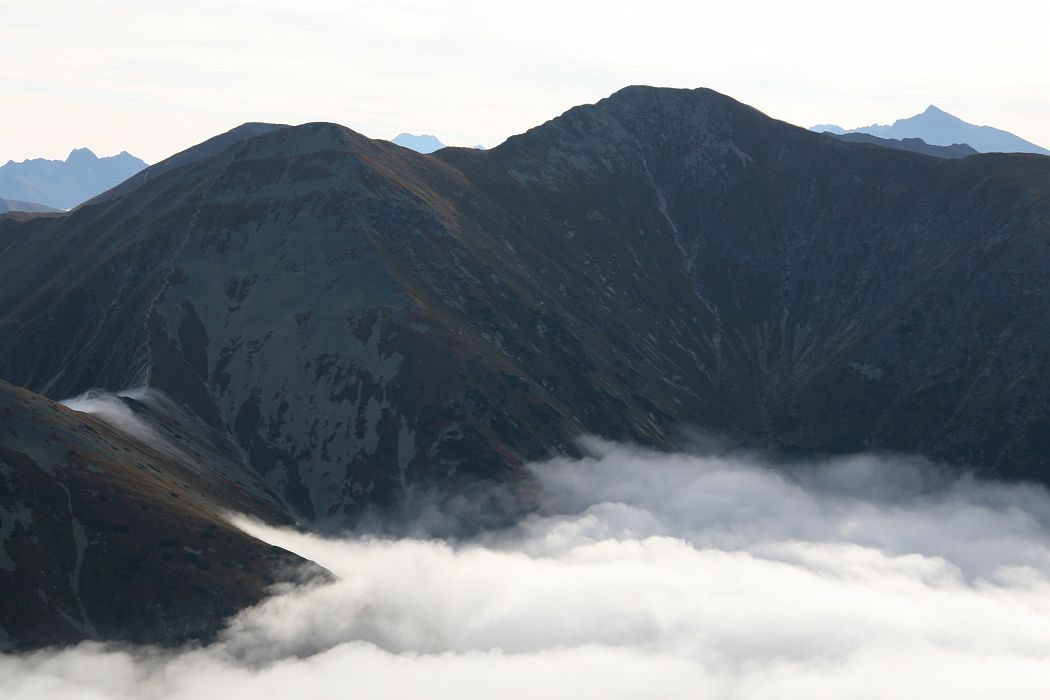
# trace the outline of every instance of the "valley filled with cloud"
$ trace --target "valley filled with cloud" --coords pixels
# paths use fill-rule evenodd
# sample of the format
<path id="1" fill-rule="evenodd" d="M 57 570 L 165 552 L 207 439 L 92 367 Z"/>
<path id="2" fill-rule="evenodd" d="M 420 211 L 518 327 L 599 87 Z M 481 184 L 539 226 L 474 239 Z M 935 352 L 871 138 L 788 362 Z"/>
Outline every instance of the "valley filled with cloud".
<path id="1" fill-rule="evenodd" d="M 953 474 L 919 458 L 865 455 L 791 464 L 753 453 L 662 454 L 590 438 L 582 441 L 583 459 L 562 458 L 531 466 L 541 493 L 541 509 L 514 527 L 461 540 L 361 536 L 322 538 L 235 518 L 243 530 L 321 564 L 337 576 L 334 582 L 285 587 L 267 601 L 234 617 L 216 644 L 177 651 L 95 644 L 0 657 L 0 690 L 5 698 L 227 698 L 330 697 L 437 698 L 898 697 L 1043 697 L 1050 684 L 1050 495 L 1039 486 L 986 482 Z"/>

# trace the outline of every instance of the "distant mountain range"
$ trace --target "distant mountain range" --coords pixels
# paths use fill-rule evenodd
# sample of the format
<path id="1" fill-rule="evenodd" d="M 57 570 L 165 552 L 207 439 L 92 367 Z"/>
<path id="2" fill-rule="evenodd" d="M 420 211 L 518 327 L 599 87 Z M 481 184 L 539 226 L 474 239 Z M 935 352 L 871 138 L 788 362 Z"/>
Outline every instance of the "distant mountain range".
<path id="1" fill-rule="evenodd" d="M 12 199 L 0 198 L 0 213 L 15 212 L 25 212 L 36 213 L 57 212 L 62 210 L 33 202 L 28 202 Z"/>
<path id="2" fill-rule="evenodd" d="M 125 152 L 109 157 L 100 158 L 87 148 L 73 149 L 66 160 L 33 159 L 20 162 L 9 161 L 0 168 L 0 198 L 14 200 L 59 209 L 70 209 L 111 188 L 147 167 L 145 162 Z"/>
<path id="3" fill-rule="evenodd" d="M 948 146 L 966 143 L 978 152 L 1014 152 L 1050 155 L 1049 150 L 1006 131 L 992 127 L 971 124 L 931 104 L 923 113 L 908 118 L 896 120 L 892 125 L 874 124 L 854 129 L 845 129 L 833 124 L 821 124 L 810 127 L 813 131 L 837 134 L 862 133 L 886 139 L 901 139 L 918 138 L 931 145 Z"/>

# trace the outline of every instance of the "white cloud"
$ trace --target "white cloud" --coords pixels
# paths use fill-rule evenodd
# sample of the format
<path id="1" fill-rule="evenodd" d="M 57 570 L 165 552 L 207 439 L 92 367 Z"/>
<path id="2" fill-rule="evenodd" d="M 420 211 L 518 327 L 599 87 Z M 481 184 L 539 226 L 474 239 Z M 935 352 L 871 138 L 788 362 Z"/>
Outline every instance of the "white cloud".
<path id="1" fill-rule="evenodd" d="M 60 402 L 69 409 L 82 413 L 91 414 L 113 427 L 147 444 L 170 451 L 173 449 L 147 422 L 140 417 L 124 402 L 123 398 L 130 398 L 137 401 L 143 400 L 151 390 L 144 388 L 124 390 L 118 394 L 114 394 L 93 389 L 75 397 L 69 398 Z"/>
<path id="2" fill-rule="evenodd" d="M 865 456 L 772 468 L 755 455 L 667 455 L 591 440 L 584 460 L 560 459 L 534 467 L 546 495 L 544 510 L 510 531 L 490 532 L 468 542 L 360 537 L 325 539 L 240 521 L 247 531 L 319 562 L 341 577 L 331 585 L 289 589 L 233 619 L 220 644 L 173 654 L 92 646 L 0 659 L 0 690 L 5 698 L 97 697 L 118 698 L 354 697 L 359 698 L 669 698 L 815 698 L 986 697 L 1042 698 L 1050 684 L 1050 496 L 1040 488 L 955 478 L 922 460 Z"/>

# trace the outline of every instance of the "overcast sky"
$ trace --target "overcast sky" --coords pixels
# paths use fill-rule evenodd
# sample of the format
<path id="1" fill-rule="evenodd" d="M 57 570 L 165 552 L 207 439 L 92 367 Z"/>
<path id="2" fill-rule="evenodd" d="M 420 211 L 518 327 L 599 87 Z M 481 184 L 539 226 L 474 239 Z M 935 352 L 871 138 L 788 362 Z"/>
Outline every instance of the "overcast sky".
<path id="1" fill-rule="evenodd" d="M 914 115 L 932 103 L 971 122 L 998 126 L 1050 147 L 1050 4 L 1044 0 L 1004 0 L 997 3 L 886 1 L 880 3 L 766 2 L 533 0 L 501 3 L 488 0 L 296 0 L 123 1 L 0 0 L 0 125 L 0 160 L 65 156 L 72 147 L 88 146 L 103 156 L 126 150 L 152 162 L 246 121 L 282 122 L 335 121 L 374 137 L 390 138 L 402 131 L 434 133 L 449 145 L 494 145 L 577 104 L 593 102 L 628 84 L 714 88 L 778 118 L 804 126 L 827 121 L 850 127 Z"/>

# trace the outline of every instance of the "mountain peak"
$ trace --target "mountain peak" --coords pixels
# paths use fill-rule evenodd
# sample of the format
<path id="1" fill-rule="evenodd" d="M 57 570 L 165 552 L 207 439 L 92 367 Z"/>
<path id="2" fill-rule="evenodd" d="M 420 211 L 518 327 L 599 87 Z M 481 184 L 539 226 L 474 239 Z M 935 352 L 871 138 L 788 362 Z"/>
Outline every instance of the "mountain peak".
<path id="1" fill-rule="evenodd" d="M 576 172 L 613 167 L 615 163 L 633 163 L 639 149 L 645 150 L 648 164 L 678 162 L 687 153 L 710 148 L 720 153 L 733 152 L 734 161 L 746 161 L 750 155 L 732 150 L 739 146 L 741 135 L 771 122 L 774 130 L 796 128 L 767 118 L 758 111 L 727 96 L 707 88 L 689 89 L 632 85 L 594 103 L 574 107 L 557 117 L 520 135 L 511 137 L 496 149 L 504 153 L 519 152 L 528 157 L 535 157 L 538 142 L 542 142 L 547 163 L 540 169 L 563 168 Z"/>
<path id="2" fill-rule="evenodd" d="M 1049 150 L 1002 129 L 972 124 L 930 103 L 923 112 L 904 118 L 898 119 L 891 124 L 876 124 L 845 130 L 846 133 L 863 133 L 885 139 L 897 139 L 920 138 L 928 145 L 945 146 L 966 144 L 979 152 L 1023 152 L 1050 155 Z M 818 125 L 812 130 L 839 132 L 830 125 Z"/>
<path id="3" fill-rule="evenodd" d="M 941 109 L 936 106 L 931 104 L 921 113 L 909 118 L 897 120 L 895 124 L 907 124 L 913 121 L 925 120 L 936 124 L 964 126 L 973 126 L 956 116 Z"/>
<path id="4" fill-rule="evenodd" d="M 625 103 L 650 105 L 655 102 L 679 101 L 694 104 L 704 104 L 717 102 L 736 103 L 733 99 L 712 89 L 703 87 L 691 88 L 682 88 L 660 87 L 645 85 L 632 85 L 620 89 L 598 103 L 620 104 Z"/>
<path id="5" fill-rule="evenodd" d="M 250 147 L 257 152 L 282 157 L 327 151 L 341 151 L 351 148 L 365 147 L 371 140 L 350 128 L 331 122 L 311 122 L 287 127 L 241 139 L 253 143 Z"/>
<path id="6" fill-rule="evenodd" d="M 76 148 L 71 151 L 67 157 L 66 161 L 67 163 L 80 162 L 99 160 L 95 153 L 88 148 L 84 147 L 85 148 Z"/>
<path id="7" fill-rule="evenodd" d="M 425 134 L 418 135 L 404 132 L 393 138 L 392 142 L 398 145 L 424 154 L 431 153 L 446 147 L 435 135 Z"/>

